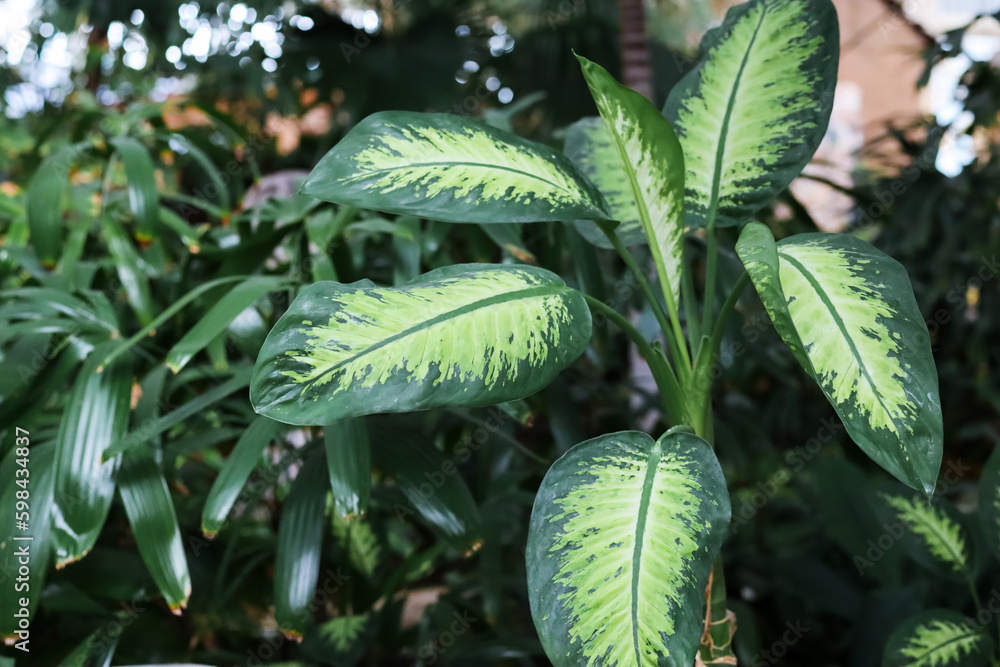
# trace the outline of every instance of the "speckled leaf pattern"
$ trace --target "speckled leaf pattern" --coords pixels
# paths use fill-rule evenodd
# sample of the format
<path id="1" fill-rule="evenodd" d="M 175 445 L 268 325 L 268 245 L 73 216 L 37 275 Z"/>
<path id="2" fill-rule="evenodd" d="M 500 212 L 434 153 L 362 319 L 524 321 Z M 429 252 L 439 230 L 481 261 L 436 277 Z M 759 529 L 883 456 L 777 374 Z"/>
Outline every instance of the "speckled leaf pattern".
<path id="1" fill-rule="evenodd" d="M 583 219 L 607 219 L 610 213 L 598 190 L 588 182 L 564 156 L 549 147 L 456 115 L 394 111 L 375 113 L 362 121 L 322 159 L 303 184 L 302 192 L 323 200 L 389 212 L 414 215 L 451 222 L 526 222 Z"/>
<path id="2" fill-rule="evenodd" d="M 645 242 L 645 236 L 629 181 L 616 146 L 602 118 L 598 117 L 586 117 L 574 123 L 567 128 L 563 151 L 573 164 L 599 189 L 608 205 L 612 218 L 620 223 L 614 231 L 626 246 L 638 245 Z M 594 221 L 580 220 L 575 223 L 577 229 L 588 241 L 601 248 L 612 249 L 611 243 Z"/>
<path id="3" fill-rule="evenodd" d="M 701 42 L 702 60 L 672 90 L 663 111 L 679 136 L 686 163 L 686 213 L 688 226 L 740 225 L 787 186 L 811 158 L 826 131 L 832 107 L 839 55 L 839 32 L 835 8 L 829 0 L 753 0 L 730 9 L 722 25 L 708 32 Z"/>
<path id="4" fill-rule="evenodd" d="M 727 488 L 718 462 L 706 441 L 686 431 L 673 429 L 656 441 L 642 432 L 629 431 L 605 435 L 574 446 L 549 469 L 536 498 L 531 519 L 527 549 L 528 584 L 532 615 L 546 653 L 555 667 L 623 667 L 627 666 L 690 667 L 694 661 L 704 622 L 704 591 L 711 568 L 727 530 L 731 512 Z"/>
<path id="5" fill-rule="evenodd" d="M 591 334 L 591 317 L 582 294 L 566 286 L 557 275 L 535 267 L 468 264 L 437 269 L 397 288 L 380 288 L 367 281 L 348 285 L 323 281 L 305 288 L 269 334 L 258 359 L 251 385 L 251 399 L 258 413 L 291 424 L 326 424 L 366 414 L 413 411 L 446 405 L 472 407 L 519 399 L 540 390 L 584 351 Z"/>
<path id="6" fill-rule="evenodd" d="M 966 576 L 970 571 L 970 544 L 964 527 L 958 517 L 958 512 L 946 501 L 939 498 L 930 503 L 926 498 L 901 494 L 883 493 L 880 498 L 888 507 L 894 520 L 906 529 L 912 545 L 907 551 L 915 560 L 937 573 L 957 578 Z"/>
<path id="7" fill-rule="evenodd" d="M 736 247 L 779 333 L 819 385 L 840 416 L 853 439 L 873 459 L 901 481 L 930 495 L 934 488 L 941 462 L 943 437 L 938 382 L 925 323 L 918 309 L 906 271 L 899 263 L 860 239 L 844 234 L 800 234 L 775 245 L 769 230 L 757 222 L 746 225 Z"/>
<path id="8" fill-rule="evenodd" d="M 684 159 L 674 131 L 654 106 L 642 95 L 617 83 L 603 68 L 577 55 L 599 112 L 618 152 L 620 164 L 624 169 L 638 215 L 653 257 L 669 310 L 676 312 L 679 296 L 683 250 L 684 216 Z"/>
<path id="9" fill-rule="evenodd" d="M 903 622 L 890 636 L 883 654 L 882 667 L 981 667 L 988 664 L 995 644 L 987 632 L 973 627 L 963 615 L 951 610 L 937 609 L 923 612 Z"/>

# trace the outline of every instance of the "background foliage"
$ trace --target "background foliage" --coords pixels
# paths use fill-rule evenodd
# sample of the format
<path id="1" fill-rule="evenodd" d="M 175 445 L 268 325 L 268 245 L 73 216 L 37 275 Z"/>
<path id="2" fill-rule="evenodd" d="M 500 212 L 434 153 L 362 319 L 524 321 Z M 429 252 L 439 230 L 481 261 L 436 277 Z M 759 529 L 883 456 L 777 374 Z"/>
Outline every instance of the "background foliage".
<path id="1" fill-rule="evenodd" d="M 375 29 L 345 7 L 251 2 L 256 21 L 234 20 L 235 5 L 106 2 L 45 4 L 20 63 L 0 68 L 7 116 L 0 119 L 0 456 L 10 456 L 15 425 L 31 430 L 36 494 L 58 438 L 60 418 L 73 407 L 72 382 L 90 347 L 135 338 L 128 355 L 133 413 L 124 445 L 149 443 L 172 502 L 192 588 L 183 615 L 172 614 L 139 551 L 149 539 L 116 494 L 89 556 L 47 572 L 32 627 L 32 654 L 19 664 L 100 664 L 113 651 L 115 664 L 181 661 L 250 665 L 284 660 L 307 664 L 546 664 L 529 617 L 523 556 L 532 498 L 549 464 L 577 441 L 638 425 L 655 431 L 657 400 L 621 335 L 598 320 L 592 348 L 548 389 L 528 399 L 487 410 L 450 410 L 368 419 L 374 477 L 368 516 L 351 524 L 323 521 L 317 593 L 303 602 L 310 611 L 300 644 L 277 632 L 283 608 L 300 601 L 275 599 L 275 583 L 317 543 L 280 527 L 311 510 L 296 498 L 325 452 L 321 430 L 284 427 L 238 446 L 254 419 L 245 384 L 265 335 L 287 306 L 295 286 L 326 278 L 393 283 L 454 262 L 535 262 L 621 309 L 639 301 L 636 287 L 610 253 L 593 249 L 566 225 L 543 223 L 523 227 L 451 225 L 327 205 L 294 194 L 295 170 L 309 169 L 359 119 L 384 108 L 459 112 L 559 146 L 565 125 L 594 111 L 570 47 L 617 71 L 617 15 L 605 2 L 554 1 L 382 3 Z M 877 665 L 892 628 L 917 611 L 941 606 L 975 616 L 971 592 L 911 559 L 872 497 L 889 482 L 848 441 L 832 409 L 783 349 L 758 301 L 747 296 L 723 346 L 716 397 L 716 440 L 733 500 L 734 523 L 726 548 L 729 593 L 741 622 L 736 647 L 742 663 Z M 938 494 L 966 512 L 977 506 L 977 480 L 997 437 L 997 260 L 1000 232 L 997 210 L 997 69 L 983 62 L 962 81 L 982 149 L 957 177 L 946 177 L 933 168 L 943 129 L 930 119 L 901 119 L 869 150 L 871 169 L 857 175 L 855 231 L 906 265 L 934 344 L 945 417 L 945 462 Z M 234 511 L 213 517 L 214 539 L 203 535 L 203 513 L 224 460 L 239 455 L 254 472 L 233 481 Z M 59 87 L 41 87 L 38 64 L 59 34 L 78 35 L 88 46 Z M 778 237 L 814 228 L 804 208 L 785 192 L 782 206 L 762 216 Z M 980 602 L 997 597 L 999 572 L 987 546 L 974 544 Z M 683 56 L 654 44 L 660 103 L 684 66 Z M 54 230 L 46 248 L 27 243 L 27 210 L 48 206 Z M 152 182 L 120 147 L 126 136 L 153 162 Z M 225 279 L 252 275 L 262 282 L 243 304 Z M 231 32 L 205 50 L 192 43 L 204 24 Z M 738 271 L 734 233 L 723 246 L 723 270 Z M 68 189 L 45 182 L 45 160 L 68 176 Z M 929 63 L 955 54 L 947 41 L 927 56 Z M 652 314 L 639 312 L 639 323 L 653 328 Z"/>

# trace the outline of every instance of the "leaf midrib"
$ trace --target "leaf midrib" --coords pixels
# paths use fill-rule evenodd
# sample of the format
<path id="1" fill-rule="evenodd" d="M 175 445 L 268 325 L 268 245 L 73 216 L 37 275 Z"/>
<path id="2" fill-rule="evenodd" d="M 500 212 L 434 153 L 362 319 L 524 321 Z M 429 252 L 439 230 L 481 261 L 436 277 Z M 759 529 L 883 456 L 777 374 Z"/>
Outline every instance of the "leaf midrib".
<path id="1" fill-rule="evenodd" d="M 930 649 L 916 658 L 916 664 L 920 664 L 922 660 L 936 652 L 940 651 L 951 644 L 961 641 L 970 637 L 975 637 L 980 636 L 975 632 L 971 630 L 960 636 L 955 637 Z"/>
<path id="2" fill-rule="evenodd" d="M 767 5 L 762 3 L 762 9 L 759 21 L 755 27 L 745 52 L 730 93 L 720 132 L 720 140 L 716 148 L 713 178 L 708 214 L 706 218 L 706 226 L 710 229 L 714 227 L 719 205 L 719 192 L 721 188 L 722 168 L 723 160 L 727 143 L 728 128 L 735 105 L 736 95 L 741 86 L 743 73 L 751 52 L 754 47 L 757 37 L 768 11 Z"/>
<path id="3" fill-rule="evenodd" d="M 442 313 L 385 338 L 342 360 L 309 379 L 307 386 L 315 383 L 325 376 L 336 371 L 343 366 L 353 362 L 363 356 L 422 330 L 430 328 L 442 322 L 457 318 L 482 308 L 486 308 L 499 303 L 510 303 L 520 300 L 526 300 L 540 296 L 559 294 L 570 289 L 564 285 L 540 285 L 520 290 L 506 292 L 465 304 L 455 309 Z M 358 291 L 371 291 L 362 289 Z M 329 324 L 324 328 L 330 328 Z"/>
<path id="4" fill-rule="evenodd" d="M 790 266 L 800 273 L 810 285 L 830 314 L 847 344 L 854 358 L 861 373 L 871 388 L 874 395 L 883 411 L 893 423 L 898 423 L 885 403 L 876 383 L 869 373 L 862 357 L 856 346 L 852 337 L 842 319 L 827 295 L 813 275 L 803 264 L 793 257 L 779 252 L 779 259 L 787 261 Z"/>
<path id="5" fill-rule="evenodd" d="M 635 539 L 632 558 L 631 599 L 631 614 L 633 647 L 637 666 L 643 664 L 638 634 L 639 630 L 638 609 L 639 582 L 641 570 L 641 560 L 645 528 L 654 481 L 662 451 L 660 443 L 656 442 L 650 453 L 645 474 L 637 519 Z"/>
<path id="6" fill-rule="evenodd" d="M 499 170 L 513 173 L 548 184 L 553 188 L 566 193 L 575 193 L 571 189 L 564 187 L 537 174 L 502 165 L 464 161 L 436 161 L 432 162 L 410 162 L 402 166 L 391 167 L 367 170 L 353 179 L 359 181 L 374 176 L 399 171 L 409 171 L 423 168 L 427 169 L 445 166 L 451 167 L 455 166 L 479 168 L 485 170 Z M 579 194 L 580 189 L 574 194 Z"/>
<path id="7" fill-rule="evenodd" d="M 959 566 L 962 571 L 966 571 L 967 568 L 965 560 L 960 553 L 956 552 L 951 544 L 950 539 L 945 539 L 947 533 L 939 529 L 938 525 L 933 521 L 928 519 L 926 514 L 919 512 L 915 512 L 914 515 L 918 522 L 922 524 L 928 528 L 945 548 L 951 556 L 954 564 Z M 936 520 L 938 518 L 932 507 L 926 507 L 927 512 L 933 515 Z M 933 558 L 933 551 L 928 544 L 928 548 Z M 916 509 L 919 506 L 914 502 L 912 506 Z M 951 519 L 947 516 L 946 519 Z"/>

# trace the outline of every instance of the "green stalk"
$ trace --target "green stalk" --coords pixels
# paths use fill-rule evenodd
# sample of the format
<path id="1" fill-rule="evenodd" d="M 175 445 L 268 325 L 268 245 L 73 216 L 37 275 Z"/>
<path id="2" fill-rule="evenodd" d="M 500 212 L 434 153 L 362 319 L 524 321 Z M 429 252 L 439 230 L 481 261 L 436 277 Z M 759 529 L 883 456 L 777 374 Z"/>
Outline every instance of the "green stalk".
<path id="1" fill-rule="evenodd" d="M 676 306 L 672 311 L 669 320 L 661 307 L 648 281 L 632 255 L 612 230 L 604 225 L 598 224 L 623 260 L 637 281 L 651 307 L 670 348 L 672 357 L 680 367 L 682 382 L 689 377 L 692 366 L 690 356 L 686 347 L 683 333 L 676 315 Z M 668 306 L 673 302 L 672 295 L 668 290 L 664 295 L 668 302 Z"/>
<path id="2" fill-rule="evenodd" d="M 716 283 L 718 245 L 713 223 L 706 228 L 707 257 L 706 262 L 706 284 L 704 298 L 704 309 L 702 315 L 702 330 L 707 331 L 711 330 L 713 323 Z M 721 312 L 718 320 L 725 320 Z"/>
<path id="3" fill-rule="evenodd" d="M 695 341 L 701 341 L 702 337 L 701 323 L 698 314 L 698 304 L 695 294 L 692 267 L 690 262 L 684 261 L 682 264 L 682 291 L 681 295 L 686 317 L 685 316 L 691 343 L 692 341 L 692 349 L 697 349 L 694 345 Z"/>
<path id="4" fill-rule="evenodd" d="M 666 408 L 669 423 L 682 424 L 686 422 L 683 394 L 673 370 L 661 351 L 652 346 L 626 318 L 608 305 L 593 297 L 585 294 L 585 299 L 593 311 L 599 312 L 612 322 L 636 344 L 640 354 L 648 363 Z"/>

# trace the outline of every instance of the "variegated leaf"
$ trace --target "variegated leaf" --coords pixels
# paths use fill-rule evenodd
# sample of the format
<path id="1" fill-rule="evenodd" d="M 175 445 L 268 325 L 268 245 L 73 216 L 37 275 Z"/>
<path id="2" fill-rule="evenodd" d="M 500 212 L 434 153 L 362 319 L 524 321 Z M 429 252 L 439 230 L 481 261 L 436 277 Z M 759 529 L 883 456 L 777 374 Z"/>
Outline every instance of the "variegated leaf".
<path id="1" fill-rule="evenodd" d="M 566 132 L 564 152 L 573 164 L 599 189 L 608 205 L 612 218 L 620 223 L 614 231 L 624 245 L 629 246 L 645 243 L 645 235 L 630 184 L 616 144 L 602 118 L 598 117 L 586 117 L 570 125 Z M 575 223 L 577 229 L 587 240 L 601 248 L 610 249 L 612 244 L 594 221 L 580 220 Z"/>
<path id="2" fill-rule="evenodd" d="M 550 148 L 460 116 L 396 111 L 375 113 L 361 122 L 320 161 L 301 187 L 303 192 L 319 199 L 395 213 L 409 214 L 451 222 L 526 222 L 582 219 L 607 219 L 610 213 L 598 190 L 583 177 L 564 156 Z"/>
<path id="3" fill-rule="evenodd" d="M 705 607 L 704 592 L 708 577 L 727 530 L 731 512 L 727 488 L 718 462 L 707 442 L 685 430 L 673 429 L 656 441 L 644 433 L 629 431 L 602 436 L 575 446 L 552 466 L 542 482 L 532 512 L 527 549 L 529 593 L 532 615 L 546 653 L 555 667 L 690 667 L 694 662 L 703 628 Z"/>
<path id="4" fill-rule="evenodd" d="M 987 632 L 973 626 L 967 619 L 957 612 L 944 609 L 936 609 L 923 612 L 908 619 L 898 626 L 887 642 L 882 659 L 881 667 L 980 667 L 989 664 L 994 645 L 994 641 Z"/>
<path id="5" fill-rule="evenodd" d="M 746 225 L 736 247 L 780 335 L 815 379 L 840 416 L 853 439 L 872 459 L 909 486 L 932 494 L 940 466 L 943 436 L 937 374 L 930 348 L 929 335 L 918 308 L 905 270 L 899 263 L 858 238 L 843 234 L 800 234 L 776 244 L 768 229 L 757 222 Z"/>
<path id="6" fill-rule="evenodd" d="M 637 212 L 655 262 L 668 307 L 674 312 L 679 299 L 683 248 L 684 218 L 684 159 L 674 131 L 654 106 L 642 95 L 617 83 L 603 68 L 577 55 L 599 112 L 616 147 L 630 187 Z"/>
<path id="7" fill-rule="evenodd" d="M 890 512 L 890 524 L 901 525 L 907 532 L 909 547 L 906 552 L 924 566 L 940 574 L 957 578 L 967 577 L 972 569 L 970 562 L 970 544 L 959 514 L 947 501 L 939 499 L 932 503 L 924 498 L 908 495 L 882 493 L 881 498 Z"/>
<path id="8" fill-rule="evenodd" d="M 347 285 L 331 282 L 317 282 L 302 291 L 268 336 L 258 359 L 251 385 L 251 399 L 258 413 L 292 424 L 326 424 L 365 414 L 415 411 L 444 405 L 481 406 L 525 397 L 541 389 L 584 351 L 591 334 L 591 316 L 582 295 L 564 284 L 558 276 L 536 267 L 468 264 L 441 268 L 397 288 L 380 288 L 367 281 Z"/>
<path id="9" fill-rule="evenodd" d="M 319 628 L 319 634 L 337 651 L 344 652 L 349 651 L 361 635 L 369 620 L 368 614 L 359 614 L 334 617 L 322 624 Z"/>
<path id="10" fill-rule="evenodd" d="M 977 515 L 981 523 L 986 540 L 986 550 L 996 558 L 1000 558 L 1000 447 L 995 447 L 983 469 L 979 484 L 979 499 Z"/>
<path id="11" fill-rule="evenodd" d="M 686 211 L 688 226 L 735 225 L 745 221 L 789 184 L 808 163 L 826 131 L 833 101 L 839 55 L 839 32 L 835 8 L 829 0 L 753 0 L 730 9 L 722 25 L 708 32 L 701 43 L 702 61 L 672 89 L 663 111 L 680 138 L 686 165 Z"/>

